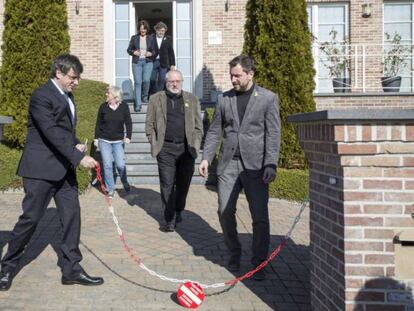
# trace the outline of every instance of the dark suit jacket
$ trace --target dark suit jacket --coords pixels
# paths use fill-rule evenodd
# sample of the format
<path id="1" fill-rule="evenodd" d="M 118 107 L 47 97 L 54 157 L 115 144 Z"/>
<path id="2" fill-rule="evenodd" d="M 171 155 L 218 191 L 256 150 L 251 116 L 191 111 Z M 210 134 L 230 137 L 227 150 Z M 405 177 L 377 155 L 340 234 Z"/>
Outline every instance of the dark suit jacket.
<path id="1" fill-rule="evenodd" d="M 127 49 L 128 54 L 132 56 L 132 63 L 136 63 L 138 62 L 140 58 L 139 57 L 134 55 L 133 52 L 140 49 L 140 36 L 141 35 L 137 34 L 131 37 L 129 45 Z M 155 47 L 156 49 L 156 44 L 157 43 L 152 40 L 154 39 L 152 35 L 147 35 L 146 37 L 147 51 L 151 52 L 153 56 L 147 57 L 145 58 L 147 63 L 148 62 L 152 62 L 154 55 L 156 52 Z"/>
<path id="2" fill-rule="evenodd" d="M 153 58 L 154 61 L 159 54 L 160 65 L 161 67 L 168 68 L 171 66 L 175 66 L 175 55 L 174 53 L 172 39 L 168 36 L 164 36 L 162 40 L 162 42 L 160 48 L 158 48 L 158 42 L 157 44 L 156 34 L 152 34 L 155 45 L 155 54 Z"/>
<path id="3" fill-rule="evenodd" d="M 216 147 L 223 137 L 217 170 L 217 174 L 221 175 L 227 165 L 233 157 L 239 144 L 240 152 L 245 168 L 249 170 L 261 170 L 265 166 L 276 166 L 279 157 L 280 139 L 281 130 L 279 112 L 279 99 L 276 94 L 262 87 L 256 85 L 249 100 L 241 125 L 239 119 L 237 105 L 237 99 L 234 90 L 227 91 L 223 95 L 219 96 L 217 105 L 212 122 L 209 128 L 206 138 L 203 151 L 203 160 L 207 160 L 211 164 L 216 153 Z"/>
<path id="4" fill-rule="evenodd" d="M 48 82 L 34 91 L 30 99 L 26 141 L 23 153 L 18 167 L 17 174 L 23 177 L 55 181 L 61 180 L 66 174 L 68 170 L 77 166 L 85 155 L 75 147 L 79 142 L 75 134 L 76 120 L 72 125 L 72 116 L 69 105 L 64 95 L 63 96 L 50 79 Z M 70 93 L 69 95 L 74 103 L 73 97 Z"/>

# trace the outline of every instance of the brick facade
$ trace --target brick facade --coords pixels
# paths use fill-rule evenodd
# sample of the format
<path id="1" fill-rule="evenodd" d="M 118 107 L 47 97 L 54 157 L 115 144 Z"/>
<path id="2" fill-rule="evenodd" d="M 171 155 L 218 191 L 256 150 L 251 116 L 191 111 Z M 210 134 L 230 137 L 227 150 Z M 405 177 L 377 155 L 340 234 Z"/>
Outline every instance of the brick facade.
<path id="1" fill-rule="evenodd" d="M 85 0 L 79 1 L 80 5 L 79 14 L 76 14 L 75 5 L 76 0 L 67 0 L 67 6 L 69 29 L 69 33 L 71 40 L 71 52 L 79 57 L 84 65 L 84 70 L 83 77 L 89 79 L 100 81 L 104 81 L 104 22 L 103 18 L 104 14 L 104 5 L 103 0 L 98 1 L 94 0 Z"/>
<path id="2" fill-rule="evenodd" d="M 225 2 L 221 0 L 203 0 L 203 95 L 203 99 L 209 99 L 211 90 L 220 90 L 224 91 L 232 87 L 229 76 L 228 62 L 234 57 L 238 55 L 242 52 L 243 44 L 243 36 L 245 20 L 245 10 L 246 0 L 233 0 L 229 1 L 230 4 L 228 12 L 225 11 Z M 208 45 L 208 31 L 222 31 L 222 45 Z"/>
<path id="3" fill-rule="evenodd" d="M 414 149 L 414 110 L 407 110 L 407 118 L 412 121 L 396 120 L 366 120 L 362 121 L 342 120 L 320 120 L 310 123 L 300 123 L 298 127 L 298 137 L 310 163 L 310 204 L 311 258 L 311 297 L 312 309 L 320 311 L 347 310 L 351 311 L 388 310 L 406 310 L 406 303 L 414 307 L 412 292 L 413 279 L 397 279 L 395 272 L 394 236 L 401 231 L 413 228 L 414 222 L 410 214 L 414 212 L 414 162 L 412 154 Z M 362 112 L 355 110 L 355 116 Z"/>

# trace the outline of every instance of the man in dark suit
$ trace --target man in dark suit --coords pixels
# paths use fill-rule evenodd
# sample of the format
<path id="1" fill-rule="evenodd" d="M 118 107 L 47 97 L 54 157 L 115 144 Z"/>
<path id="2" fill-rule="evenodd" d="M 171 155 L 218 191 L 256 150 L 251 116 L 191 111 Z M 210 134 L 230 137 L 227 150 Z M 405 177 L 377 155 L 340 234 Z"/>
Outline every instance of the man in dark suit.
<path id="1" fill-rule="evenodd" d="M 270 236 L 268 209 L 269 185 L 276 177 L 276 167 L 279 155 L 280 133 L 279 99 L 276 94 L 255 84 L 253 80 L 255 70 L 254 61 L 250 56 L 240 55 L 230 62 L 230 75 L 233 88 L 219 97 L 217 107 L 205 141 L 202 160 L 199 167 L 200 174 L 206 177 L 208 173 L 208 167 L 212 162 L 216 153 L 216 147 L 222 138 L 222 143 L 217 170 L 218 180 L 219 218 L 223 233 L 225 243 L 230 252 L 230 259 L 228 265 L 229 271 L 238 271 L 240 267 L 241 245 L 238 238 L 236 216 L 236 205 L 240 190 L 244 188 L 253 222 L 252 265 L 256 267 L 267 258 Z M 258 280 L 264 279 L 266 275 L 263 269 L 256 272 L 253 277 Z"/>
<path id="2" fill-rule="evenodd" d="M 173 48 L 173 43 L 170 37 L 165 35 L 168 29 L 165 23 L 159 21 L 154 28 L 156 32 L 154 40 L 155 42 L 155 53 L 153 57 L 153 68 L 151 78 L 151 94 L 155 93 L 164 89 L 166 73 L 170 70 L 175 69 L 175 56 Z"/>
<path id="3" fill-rule="evenodd" d="M 89 276 L 78 263 L 83 259 L 79 248 L 80 232 L 80 209 L 75 168 L 79 165 L 88 169 L 94 168 L 98 164 L 92 157 L 85 155 L 86 145 L 80 144 L 75 132 L 77 117 L 72 91 L 78 84 L 83 67 L 76 55 L 62 54 L 56 58 L 51 68 L 51 76 L 49 81 L 34 91 L 30 99 L 26 143 L 18 168 L 17 174 L 22 177 L 25 194 L 22 204 L 23 213 L 19 218 L 12 232 L 7 251 L 1 262 L 0 290 L 4 291 L 10 288 L 19 260 L 23 256 L 25 248 L 33 234 L 49 203 L 53 197 L 55 201 L 62 230 L 62 237 L 58 264 L 62 272 L 62 284 L 100 285 L 104 282 L 102 278 Z"/>

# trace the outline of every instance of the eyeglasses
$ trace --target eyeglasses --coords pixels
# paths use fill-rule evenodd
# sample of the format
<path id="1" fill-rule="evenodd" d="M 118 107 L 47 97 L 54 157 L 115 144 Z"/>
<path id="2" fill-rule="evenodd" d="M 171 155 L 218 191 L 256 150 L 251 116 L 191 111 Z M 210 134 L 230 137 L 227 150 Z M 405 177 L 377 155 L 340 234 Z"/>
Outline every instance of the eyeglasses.
<path id="1" fill-rule="evenodd" d="M 180 83 L 184 80 L 168 80 L 167 83 L 170 84 L 175 84 L 173 83 L 178 84 Z"/>
<path id="2" fill-rule="evenodd" d="M 81 77 L 79 76 L 74 76 L 67 74 L 66 73 L 67 78 L 68 76 L 71 81 L 76 81 L 74 80 L 79 81 L 81 80 Z"/>

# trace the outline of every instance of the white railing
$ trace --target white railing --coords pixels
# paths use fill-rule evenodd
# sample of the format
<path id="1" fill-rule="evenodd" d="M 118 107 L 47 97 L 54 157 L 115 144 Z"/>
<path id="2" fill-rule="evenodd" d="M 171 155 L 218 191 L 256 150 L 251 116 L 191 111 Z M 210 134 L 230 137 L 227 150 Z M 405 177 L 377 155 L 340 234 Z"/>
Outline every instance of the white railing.
<path id="1" fill-rule="evenodd" d="M 339 92 L 354 93 L 383 93 L 392 92 L 409 93 L 414 92 L 414 62 L 413 51 L 414 45 L 410 44 L 401 45 L 402 49 L 397 53 L 392 53 L 392 44 L 377 45 L 373 44 L 365 44 L 335 45 L 336 49 L 334 54 L 330 54 L 324 51 L 324 45 L 315 43 L 312 48 L 316 73 L 315 80 L 316 84 L 315 93 L 335 93 Z M 401 85 L 399 88 L 395 86 L 383 86 L 382 79 L 386 82 L 390 80 L 384 77 L 384 69 L 386 61 L 391 61 L 398 62 L 400 69 L 397 76 L 401 77 Z M 342 66 L 348 68 L 345 70 L 339 70 L 341 73 L 341 79 L 333 79 L 339 76 L 337 71 L 336 76 L 329 72 L 337 69 L 334 65 Z"/>

